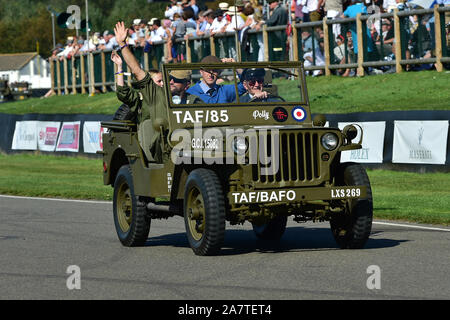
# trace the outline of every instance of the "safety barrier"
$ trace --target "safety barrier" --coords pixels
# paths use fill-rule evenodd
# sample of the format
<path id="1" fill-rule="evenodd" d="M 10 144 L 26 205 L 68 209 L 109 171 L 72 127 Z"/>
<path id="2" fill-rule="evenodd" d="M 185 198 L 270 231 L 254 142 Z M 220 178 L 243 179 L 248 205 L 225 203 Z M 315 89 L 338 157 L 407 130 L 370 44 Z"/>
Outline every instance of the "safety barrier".
<path id="1" fill-rule="evenodd" d="M 288 26 L 263 27 L 260 31 L 250 30 L 246 36 L 247 41 L 237 40 L 234 32 L 219 34 L 212 36 L 199 36 L 175 40 L 178 54 L 184 62 L 199 62 L 203 57 L 211 54 L 220 57 L 241 57 L 241 61 L 283 61 L 288 60 L 305 61 L 305 71 L 319 71 L 326 75 L 330 75 L 338 70 L 355 69 L 358 76 L 364 76 L 367 67 L 378 67 L 391 68 L 392 72 L 400 73 L 405 68 L 416 65 L 433 64 L 438 72 L 443 72 L 445 63 L 450 63 L 448 34 L 446 36 L 445 15 L 450 14 L 450 7 L 436 6 L 432 9 L 404 11 L 393 10 L 394 12 L 375 15 L 359 15 L 355 18 L 324 19 L 316 22 L 292 24 L 292 32 L 287 32 Z M 115 66 L 110 59 L 111 51 L 95 51 L 88 53 L 81 53 L 69 59 L 51 60 L 52 89 L 58 94 L 81 93 L 97 90 L 105 92 L 115 84 Z M 159 69 L 167 52 L 165 41 L 153 43 L 149 51 L 145 52 L 143 48 L 139 47 L 131 49 L 144 70 Z M 370 48 L 367 32 L 367 24 L 370 19 L 374 19 L 382 31 L 382 19 L 392 19 L 394 31 L 394 43 L 387 45 L 382 41 L 374 48 Z M 345 36 L 352 29 L 356 31 L 357 55 L 352 48 L 352 37 Z M 432 31 L 424 30 L 423 19 L 425 15 L 432 15 L 434 22 L 428 24 Z M 409 17 L 417 18 L 417 29 L 412 33 L 409 27 Z M 343 44 L 337 45 L 336 34 L 344 34 Z M 426 51 L 433 52 L 432 56 L 423 55 Z M 91 82 L 87 80 L 91 73 Z M 323 32 L 323 36 L 316 37 Z M 392 55 L 387 54 L 390 50 Z"/>
<path id="2" fill-rule="evenodd" d="M 327 126 L 343 128 L 347 123 L 356 123 L 364 129 L 364 136 L 362 149 L 344 152 L 341 157 L 342 162 L 358 162 L 370 167 L 420 171 L 450 171 L 450 145 L 448 141 L 450 111 L 393 111 L 343 114 L 326 114 Z M 0 114 L 0 124 L 4 130 L 4 135 L 0 136 L 0 152 L 10 153 L 34 151 L 49 152 L 68 155 L 77 155 L 81 153 L 94 156 L 97 151 L 102 149 L 101 135 L 103 131 L 100 125 L 100 121 L 108 121 L 112 119 L 112 115 L 37 114 L 18 115 Z"/>

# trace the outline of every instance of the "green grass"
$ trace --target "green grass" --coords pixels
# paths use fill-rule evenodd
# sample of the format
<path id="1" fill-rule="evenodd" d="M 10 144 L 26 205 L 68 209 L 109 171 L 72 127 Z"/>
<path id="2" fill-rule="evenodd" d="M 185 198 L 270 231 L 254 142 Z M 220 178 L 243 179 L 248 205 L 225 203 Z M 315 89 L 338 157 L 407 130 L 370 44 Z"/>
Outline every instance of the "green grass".
<path id="1" fill-rule="evenodd" d="M 338 113 L 390 111 L 399 110 L 450 110 L 450 73 L 446 72 L 426 71 L 424 72 L 415 72 L 370 76 L 359 78 L 319 77 L 315 78 L 309 77 L 307 83 L 310 99 L 311 111 L 315 113 Z"/>
<path id="2" fill-rule="evenodd" d="M 81 199 L 112 200 L 112 187 L 103 185 L 102 172 L 102 163 L 100 159 L 36 154 L 22 154 L 8 155 L 0 154 L 0 194 Z M 450 225 L 450 192 L 450 180 L 446 173 L 427 173 L 423 174 L 382 170 L 368 170 L 368 174 L 371 181 L 374 203 L 374 217 L 380 219 L 399 220 L 424 223 Z"/>
<path id="3" fill-rule="evenodd" d="M 33 113 L 48 114 L 113 114 L 120 104 L 115 93 L 111 92 L 112 93 L 98 94 L 90 97 L 86 94 L 55 96 L 46 99 L 36 98 L 32 98 L 24 100 L 0 104 L 0 112 L 11 114 L 29 114 Z"/>
<path id="4" fill-rule="evenodd" d="M 340 113 L 386 111 L 401 110 L 450 110 L 450 72 L 423 71 L 397 74 L 390 74 L 364 77 L 360 78 L 344 78 L 335 76 L 327 77 L 306 77 L 311 108 L 312 113 Z M 113 92 L 90 97 L 86 94 L 59 96 L 43 99 L 36 98 L 15 102 L 0 104 L 0 112 L 14 114 L 41 113 L 97 114 L 113 114 L 120 104 Z M 289 95 L 294 90 L 298 90 L 297 82 L 275 79 L 273 83 L 278 84 L 280 95 Z"/>
<path id="5" fill-rule="evenodd" d="M 368 170 L 368 174 L 372 185 L 375 214 L 376 217 L 382 219 L 413 221 L 424 223 L 450 225 L 450 181 L 448 173 L 428 173 L 424 174 L 381 170 Z"/>
<path id="6" fill-rule="evenodd" d="M 49 197 L 79 199 L 91 199 L 112 200 L 112 188 L 103 185 L 102 166 L 102 160 L 82 157 L 70 157 L 50 155 L 34 154 L 24 154 L 8 155 L 0 154 L 0 194 L 16 195 L 40 197 Z"/>

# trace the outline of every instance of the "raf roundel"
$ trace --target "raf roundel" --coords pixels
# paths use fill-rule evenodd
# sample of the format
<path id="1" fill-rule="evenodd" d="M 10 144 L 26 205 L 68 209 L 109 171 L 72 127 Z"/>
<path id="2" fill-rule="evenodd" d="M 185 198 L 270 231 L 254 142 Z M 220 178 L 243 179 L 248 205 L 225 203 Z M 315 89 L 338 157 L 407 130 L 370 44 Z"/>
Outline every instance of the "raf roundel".
<path id="1" fill-rule="evenodd" d="M 299 106 L 293 109 L 292 114 L 293 117 L 296 121 L 301 122 L 305 120 L 307 116 L 306 110 L 303 108 Z"/>

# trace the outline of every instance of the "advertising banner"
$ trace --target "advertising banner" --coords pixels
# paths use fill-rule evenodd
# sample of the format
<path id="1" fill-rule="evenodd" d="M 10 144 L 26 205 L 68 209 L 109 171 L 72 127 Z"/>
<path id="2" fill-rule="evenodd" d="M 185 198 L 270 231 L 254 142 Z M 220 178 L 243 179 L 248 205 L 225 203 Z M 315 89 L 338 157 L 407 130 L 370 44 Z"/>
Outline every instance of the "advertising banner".
<path id="1" fill-rule="evenodd" d="M 80 126 L 80 121 L 75 122 L 64 122 L 61 129 L 57 144 L 56 151 L 61 151 L 78 152 L 79 148 Z"/>
<path id="2" fill-rule="evenodd" d="M 348 124 L 356 124 L 362 127 L 363 133 L 362 149 L 345 151 L 341 155 L 341 162 L 373 163 L 383 163 L 383 152 L 386 123 L 383 121 L 376 121 L 374 122 L 339 122 L 338 125 L 341 130 Z M 361 136 L 361 132 L 358 127 L 358 135 L 353 141 L 359 142 Z"/>
<path id="3" fill-rule="evenodd" d="M 107 129 L 101 127 L 101 122 L 91 121 L 85 121 L 83 127 L 83 135 L 84 153 L 95 153 L 99 151 L 103 150 L 102 135 Z"/>
<path id="4" fill-rule="evenodd" d="M 37 121 L 17 121 L 15 127 L 11 149 L 14 150 L 37 150 Z"/>
<path id="5" fill-rule="evenodd" d="M 61 124 L 61 122 L 40 121 L 37 123 L 38 141 L 38 149 L 42 151 L 54 152 L 56 147 L 58 135 Z"/>
<path id="6" fill-rule="evenodd" d="M 447 141 L 448 136 L 449 120 L 443 121 L 394 121 L 393 156 L 392 163 L 436 164 L 445 164 L 446 159 Z"/>

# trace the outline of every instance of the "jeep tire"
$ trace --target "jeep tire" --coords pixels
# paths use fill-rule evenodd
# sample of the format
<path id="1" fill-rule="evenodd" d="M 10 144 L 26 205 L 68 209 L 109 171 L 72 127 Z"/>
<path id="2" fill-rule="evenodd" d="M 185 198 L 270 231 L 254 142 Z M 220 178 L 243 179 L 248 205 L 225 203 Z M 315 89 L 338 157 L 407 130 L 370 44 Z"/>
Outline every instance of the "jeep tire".
<path id="1" fill-rule="evenodd" d="M 123 165 L 120 169 L 116 177 L 114 185 L 113 208 L 114 222 L 117 234 L 122 244 L 127 247 L 140 246 L 144 245 L 148 237 L 150 227 L 151 219 L 147 212 L 146 203 L 142 201 L 135 195 L 132 175 L 130 165 Z"/>
<path id="2" fill-rule="evenodd" d="M 261 225 L 252 224 L 253 226 L 253 230 L 258 239 L 272 241 L 279 241 L 283 235 L 285 231 L 287 222 L 287 216 L 277 216 L 265 224 Z"/>
<path id="3" fill-rule="evenodd" d="M 225 203 L 223 191 L 220 181 L 215 172 L 208 169 L 200 168 L 192 171 L 187 178 L 184 197 L 184 216 L 187 238 L 192 249 L 196 255 L 204 256 L 217 254 L 220 250 L 224 240 L 225 230 Z"/>
<path id="4" fill-rule="evenodd" d="M 352 163 L 344 163 L 339 166 L 337 180 L 339 186 L 355 186 L 357 185 L 366 186 L 366 198 L 352 199 L 346 201 L 346 210 L 345 214 L 338 214 L 332 217 L 330 221 L 331 230 L 336 241 L 339 246 L 344 249 L 348 248 L 355 249 L 363 248 L 367 241 L 371 231 L 373 215 L 373 205 L 371 188 L 369 179 L 365 170 L 360 164 Z"/>

